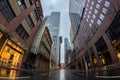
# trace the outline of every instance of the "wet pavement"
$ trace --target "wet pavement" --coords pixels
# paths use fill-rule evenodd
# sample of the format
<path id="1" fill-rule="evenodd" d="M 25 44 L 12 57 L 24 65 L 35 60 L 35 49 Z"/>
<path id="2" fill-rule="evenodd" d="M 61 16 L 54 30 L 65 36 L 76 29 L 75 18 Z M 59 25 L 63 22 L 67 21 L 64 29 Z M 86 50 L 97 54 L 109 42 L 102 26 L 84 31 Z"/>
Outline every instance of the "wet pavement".
<path id="1" fill-rule="evenodd" d="M 87 79 L 83 73 L 78 73 L 77 71 L 67 70 L 62 69 L 58 70 L 41 72 L 39 71 L 22 71 L 12 70 L 0 68 L 0 80 L 120 80 L 119 75 L 120 75 L 118 70 L 115 70 L 111 71 L 113 70 L 106 72 L 108 71 L 103 72 L 105 71 L 101 72 L 95 72 L 95 75 L 94 76 L 89 73 L 90 74 L 88 78 Z M 77 73 L 79 74 L 76 74 Z M 82 74 L 84 75 L 81 75 Z"/>

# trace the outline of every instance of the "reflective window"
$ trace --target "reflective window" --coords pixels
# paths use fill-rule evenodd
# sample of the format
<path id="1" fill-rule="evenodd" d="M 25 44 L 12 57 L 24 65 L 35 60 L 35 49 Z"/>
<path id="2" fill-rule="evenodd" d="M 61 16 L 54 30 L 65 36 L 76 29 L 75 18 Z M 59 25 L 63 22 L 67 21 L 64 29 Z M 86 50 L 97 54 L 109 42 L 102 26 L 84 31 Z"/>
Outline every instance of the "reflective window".
<path id="1" fill-rule="evenodd" d="M 87 8 L 89 5 L 90 4 L 87 4 Z"/>
<path id="2" fill-rule="evenodd" d="M 88 4 L 90 1 L 91 0 L 88 0 Z"/>
<path id="3" fill-rule="evenodd" d="M 96 4 L 96 8 L 99 9 L 100 7 L 100 5 L 98 4 Z"/>
<path id="4" fill-rule="evenodd" d="M 94 2 L 92 0 L 91 5 L 94 5 Z"/>
<path id="5" fill-rule="evenodd" d="M 87 18 L 89 19 L 90 17 L 88 14 Z"/>
<path id="6" fill-rule="evenodd" d="M 34 12 L 34 16 L 37 21 L 39 20 L 39 18 L 37 10 L 35 8 Z"/>
<path id="7" fill-rule="evenodd" d="M 91 14 L 91 11 L 89 11 L 89 14 Z"/>
<path id="8" fill-rule="evenodd" d="M 101 20 L 98 19 L 97 24 L 100 25 L 101 25 Z"/>
<path id="9" fill-rule="evenodd" d="M 103 8 L 102 11 L 105 15 L 106 14 L 108 10 L 105 8 Z"/>
<path id="10" fill-rule="evenodd" d="M 85 20 L 88 22 L 88 19 Z"/>
<path id="11" fill-rule="evenodd" d="M 105 4 L 103 4 L 107 7 L 111 6 L 110 5 L 110 2 L 109 1 L 105 1 Z"/>
<path id="12" fill-rule="evenodd" d="M 25 30 L 21 24 L 15 29 L 17 30 L 15 30 L 18 35 L 24 40 L 26 40 L 29 36 L 27 32 Z"/>
<path id="13" fill-rule="evenodd" d="M 98 12 L 97 8 L 96 10 L 95 8 L 94 13 L 97 14 Z"/>
<path id="14" fill-rule="evenodd" d="M 104 20 L 104 15 L 102 14 L 100 14 L 99 18 L 102 20 Z"/>
<path id="15" fill-rule="evenodd" d="M 25 17 L 25 19 L 31 29 L 34 27 L 34 24 L 30 16 L 31 15 L 29 15 Z"/>
<path id="16" fill-rule="evenodd" d="M 96 17 L 97 16 L 93 14 L 92 18 L 95 19 Z"/>
<path id="17" fill-rule="evenodd" d="M 0 11 L 9 23 L 15 16 L 15 15 L 12 10 L 10 6 L 8 1 L 6 0 L 0 0 Z"/>
<path id="18" fill-rule="evenodd" d="M 93 7 L 91 5 L 90 10 L 93 10 Z"/>
<path id="19" fill-rule="evenodd" d="M 102 1 L 103 0 L 98 0 L 98 3 L 101 3 Z"/>
<path id="20" fill-rule="evenodd" d="M 24 0 L 18 0 L 18 4 L 21 10 L 27 9 L 26 8 L 26 6 Z"/>
<path id="21" fill-rule="evenodd" d="M 93 24 L 89 23 L 89 26 L 92 27 L 92 25 Z"/>
<path id="22" fill-rule="evenodd" d="M 92 25 L 94 21 L 92 18 L 91 21 Z"/>

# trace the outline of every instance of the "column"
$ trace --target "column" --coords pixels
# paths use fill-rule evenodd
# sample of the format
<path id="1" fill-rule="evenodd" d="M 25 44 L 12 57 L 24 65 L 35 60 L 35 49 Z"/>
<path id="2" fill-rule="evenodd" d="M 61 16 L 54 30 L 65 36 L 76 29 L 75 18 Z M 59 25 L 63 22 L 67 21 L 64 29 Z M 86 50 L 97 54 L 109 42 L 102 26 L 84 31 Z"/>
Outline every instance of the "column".
<path id="1" fill-rule="evenodd" d="M 116 53 L 112 44 L 110 40 L 106 34 L 104 34 L 103 37 L 107 46 L 110 53 L 111 58 L 113 63 L 118 63 L 119 61 Z"/>

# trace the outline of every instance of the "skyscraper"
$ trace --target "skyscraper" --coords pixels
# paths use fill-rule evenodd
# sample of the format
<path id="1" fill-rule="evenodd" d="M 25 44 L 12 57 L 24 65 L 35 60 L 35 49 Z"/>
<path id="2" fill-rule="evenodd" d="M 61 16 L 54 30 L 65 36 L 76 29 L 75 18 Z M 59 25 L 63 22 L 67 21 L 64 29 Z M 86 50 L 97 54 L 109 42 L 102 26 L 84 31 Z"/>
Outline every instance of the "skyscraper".
<path id="1" fill-rule="evenodd" d="M 83 14 L 82 19 L 80 22 L 80 26 L 77 33 L 74 37 L 74 41 L 73 41 L 75 49 L 74 51 L 77 55 L 76 59 L 78 63 L 76 63 L 80 70 L 81 69 L 86 69 L 82 66 L 86 66 L 82 63 L 87 63 L 88 69 L 95 68 L 106 66 L 111 66 L 111 64 L 114 68 L 114 64 L 119 64 L 120 60 L 120 40 L 119 42 L 120 36 L 120 26 L 119 28 L 120 22 L 119 23 L 120 17 L 120 9 L 119 4 L 120 6 L 120 1 L 118 0 L 113 1 L 109 0 L 86 0 L 85 7 Z"/>
<path id="2" fill-rule="evenodd" d="M 70 46 L 68 39 L 69 38 L 64 38 L 64 47 L 65 51 L 64 49 L 65 55 L 67 50 Z"/>
<path id="3" fill-rule="evenodd" d="M 69 9 L 69 13 L 71 24 L 71 29 L 73 33 L 71 34 L 75 35 L 78 29 L 80 22 L 82 14 L 82 13 L 84 9 L 85 0 L 70 0 Z"/>
<path id="4" fill-rule="evenodd" d="M 52 54 L 54 57 L 55 58 L 57 59 L 55 60 L 57 65 L 58 65 L 59 53 L 59 43 L 60 29 L 60 12 L 52 12 L 50 16 L 48 18 L 46 22 L 46 26 L 47 26 L 50 32 L 52 40 L 53 40 Z"/>

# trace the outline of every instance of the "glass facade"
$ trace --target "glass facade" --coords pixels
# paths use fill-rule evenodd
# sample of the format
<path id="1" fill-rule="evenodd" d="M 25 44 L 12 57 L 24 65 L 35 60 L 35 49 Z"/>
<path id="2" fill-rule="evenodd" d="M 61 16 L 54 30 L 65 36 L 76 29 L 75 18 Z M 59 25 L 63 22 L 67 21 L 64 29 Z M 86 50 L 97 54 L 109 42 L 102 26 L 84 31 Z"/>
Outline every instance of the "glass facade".
<path id="1" fill-rule="evenodd" d="M 71 23 L 71 26 L 73 31 L 73 35 L 75 35 L 76 31 L 77 32 L 81 19 L 84 7 L 85 4 L 85 0 L 70 0 L 69 10 L 69 14 Z"/>
<path id="2" fill-rule="evenodd" d="M 53 53 L 57 56 L 55 56 L 58 60 L 59 48 L 59 42 L 60 28 L 60 12 L 52 12 L 50 16 L 48 18 L 46 22 L 46 26 L 47 26 L 50 32 L 51 37 L 53 42 L 53 47 L 52 49 Z"/>

